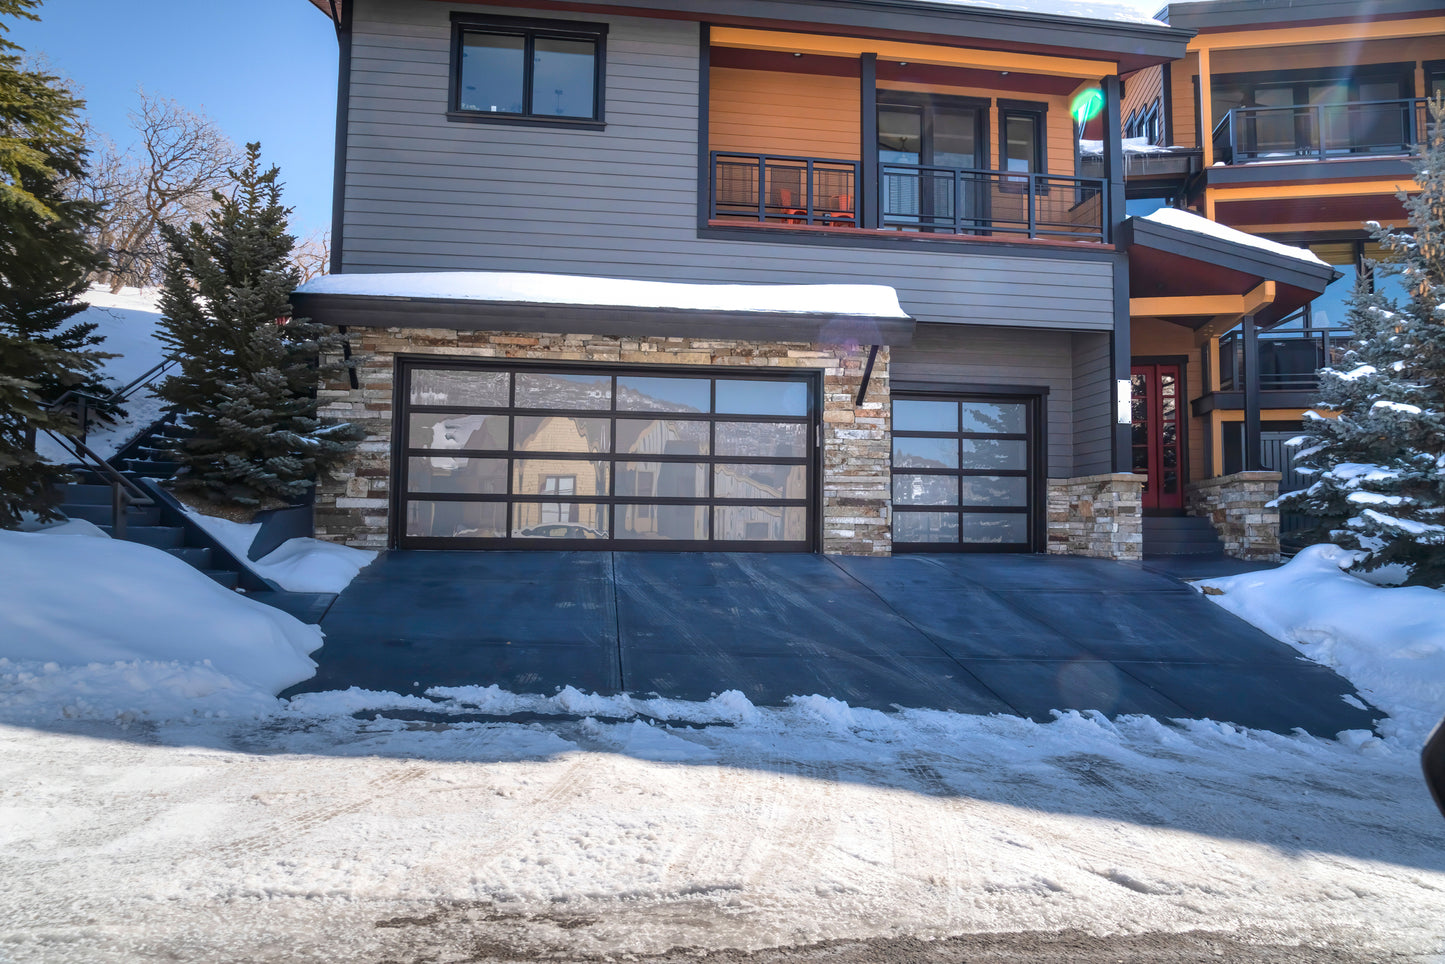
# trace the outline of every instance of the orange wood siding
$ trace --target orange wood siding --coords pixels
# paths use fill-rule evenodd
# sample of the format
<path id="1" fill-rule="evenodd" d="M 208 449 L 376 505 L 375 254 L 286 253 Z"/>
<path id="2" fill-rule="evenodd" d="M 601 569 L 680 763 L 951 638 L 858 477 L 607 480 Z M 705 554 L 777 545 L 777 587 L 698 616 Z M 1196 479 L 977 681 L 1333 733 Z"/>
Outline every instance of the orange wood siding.
<path id="1" fill-rule="evenodd" d="M 713 68 L 710 72 L 710 150 L 714 150 L 859 160 L 861 133 L 859 81 L 855 78 L 772 72 L 731 68 Z"/>
<path id="2" fill-rule="evenodd" d="M 1194 91 L 1194 79 L 1199 73 L 1198 53 L 1190 52 L 1183 60 L 1174 64 L 1171 70 L 1172 92 L 1172 122 L 1173 126 L 1171 142 L 1177 146 L 1201 147 L 1198 137 L 1197 112 Z"/>
<path id="3" fill-rule="evenodd" d="M 1121 130 L 1131 114 L 1144 112 L 1153 104 L 1161 100 L 1163 66 L 1156 66 L 1131 74 L 1126 82 L 1126 92 L 1121 107 L 1120 118 Z M 1161 102 L 1160 111 L 1160 125 L 1162 130 L 1164 120 Z"/>
<path id="4" fill-rule="evenodd" d="M 1186 327 L 1157 319 L 1136 317 L 1131 319 L 1130 351 L 1132 356 L 1187 356 L 1189 360 L 1185 372 L 1185 405 L 1206 393 L 1200 350 L 1194 346 L 1194 332 Z M 1205 453 L 1208 442 L 1208 426 L 1205 418 L 1189 416 L 1187 420 L 1188 446 L 1188 482 L 1195 482 L 1205 477 Z M 1191 409 L 1185 407 L 1185 415 Z"/>
<path id="5" fill-rule="evenodd" d="M 1068 97 L 1016 92 L 1003 89 L 972 88 L 902 82 L 890 82 L 879 85 L 880 89 L 926 93 L 974 98 L 989 101 L 991 106 L 988 127 L 988 168 L 1000 169 L 999 118 L 998 100 L 1042 103 L 1048 106 L 1046 118 L 1047 173 L 1069 176 L 1075 175 L 1075 151 L 1073 127 Z"/>

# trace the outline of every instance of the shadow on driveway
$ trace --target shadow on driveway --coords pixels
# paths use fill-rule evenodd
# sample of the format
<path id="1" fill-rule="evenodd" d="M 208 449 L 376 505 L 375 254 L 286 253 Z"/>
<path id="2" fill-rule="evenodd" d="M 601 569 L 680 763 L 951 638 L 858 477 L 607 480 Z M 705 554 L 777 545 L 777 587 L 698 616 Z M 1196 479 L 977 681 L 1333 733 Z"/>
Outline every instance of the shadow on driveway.
<path id="1" fill-rule="evenodd" d="M 321 623 L 327 637 L 316 676 L 283 694 L 358 687 L 416 694 L 430 687 L 497 684 L 515 692 L 549 693 L 565 685 L 606 694 L 622 692 L 697 701 L 734 688 L 758 705 L 780 705 L 791 695 L 821 694 L 869 708 L 922 707 L 969 713 L 1009 713 L 1047 721 L 1054 709 L 1098 710 L 1108 715 L 1207 718 L 1286 733 L 1298 728 L 1321 736 L 1370 727 L 1378 714 L 1345 701 L 1356 697 L 1348 682 L 1222 610 L 1171 576 L 1142 565 L 1067 557 L 1012 555 L 952 555 L 870 558 L 783 554 L 585 552 L 392 552 L 368 567 L 334 603 Z"/>

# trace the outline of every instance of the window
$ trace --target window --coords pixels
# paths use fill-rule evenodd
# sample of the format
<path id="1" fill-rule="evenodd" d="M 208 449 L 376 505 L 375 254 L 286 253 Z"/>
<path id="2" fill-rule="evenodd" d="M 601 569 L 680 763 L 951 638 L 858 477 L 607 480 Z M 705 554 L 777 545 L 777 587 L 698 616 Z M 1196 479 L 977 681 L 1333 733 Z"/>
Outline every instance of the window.
<path id="1" fill-rule="evenodd" d="M 1042 173 L 1046 172 L 1045 153 L 1045 104 L 1000 101 L 1000 166 L 1005 172 L 1030 173 Z M 1026 178 L 1007 178 L 1006 182 L 1019 182 L 1021 187 Z"/>
<path id="2" fill-rule="evenodd" d="M 596 127 L 603 121 L 604 59 L 606 25 L 558 21 L 482 17 L 453 13 L 452 94 L 449 115 L 452 119 L 517 123 L 566 123 Z"/>

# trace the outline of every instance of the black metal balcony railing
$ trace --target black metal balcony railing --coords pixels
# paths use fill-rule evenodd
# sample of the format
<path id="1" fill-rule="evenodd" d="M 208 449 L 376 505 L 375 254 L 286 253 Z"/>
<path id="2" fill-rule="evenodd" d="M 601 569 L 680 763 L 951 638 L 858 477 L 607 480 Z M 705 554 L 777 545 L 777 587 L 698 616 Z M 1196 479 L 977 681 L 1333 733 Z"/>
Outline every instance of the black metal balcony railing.
<path id="1" fill-rule="evenodd" d="M 1352 333 L 1349 328 L 1330 328 L 1271 332 L 1258 338 L 1259 354 L 1259 384 L 1262 391 L 1313 392 L 1318 386 L 1318 369 L 1338 364 Z M 1219 350 L 1220 386 L 1222 391 L 1243 391 L 1245 380 L 1243 333 L 1234 330 L 1221 337 Z"/>
<path id="2" fill-rule="evenodd" d="M 1309 158 L 1321 160 L 1352 156 L 1417 154 L 1427 131 L 1426 98 L 1267 107 L 1243 107 L 1230 110 L 1213 131 L 1214 159 L 1230 164 Z"/>
<path id="3" fill-rule="evenodd" d="M 939 233 L 982 235 L 1016 234 L 1034 238 L 1058 238 L 1074 240 L 1104 241 L 1103 180 L 1059 175 L 889 163 L 881 165 L 880 218 L 883 227 Z"/>
<path id="4" fill-rule="evenodd" d="M 1106 236 L 1103 179 L 1070 176 L 886 163 L 879 166 L 879 228 L 956 235 L 1007 235 L 1102 242 Z M 763 223 L 860 227 L 857 187 L 861 182 L 861 165 L 854 161 L 816 158 L 712 152 L 711 219 L 739 218 Z"/>
<path id="5" fill-rule="evenodd" d="M 857 226 L 856 187 L 859 180 L 859 163 L 854 161 L 802 157 L 712 152 L 712 193 L 710 215 L 712 219 L 736 217 L 781 224 L 832 225 Z"/>

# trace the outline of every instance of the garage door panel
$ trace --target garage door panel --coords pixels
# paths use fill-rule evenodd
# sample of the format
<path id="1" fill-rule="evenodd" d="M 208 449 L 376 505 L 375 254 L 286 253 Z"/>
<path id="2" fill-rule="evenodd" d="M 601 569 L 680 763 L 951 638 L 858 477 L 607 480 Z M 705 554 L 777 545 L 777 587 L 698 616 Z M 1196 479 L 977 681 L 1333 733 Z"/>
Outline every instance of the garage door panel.
<path id="1" fill-rule="evenodd" d="M 406 402 L 397 454 L 396 500 L 404 524 L 396 539 L 406 548 L 611 548 L 720 548 L 806 551 L 817 543 L 817 447 L 819 387 L 816 372 L 789 372 L 770 377 L 691 371 L 668 372 L 663 366 L 577 366 L 578 370 L 497 362 L 462 363 L 449 359 L 401 359 L 397 395 Z"/>

